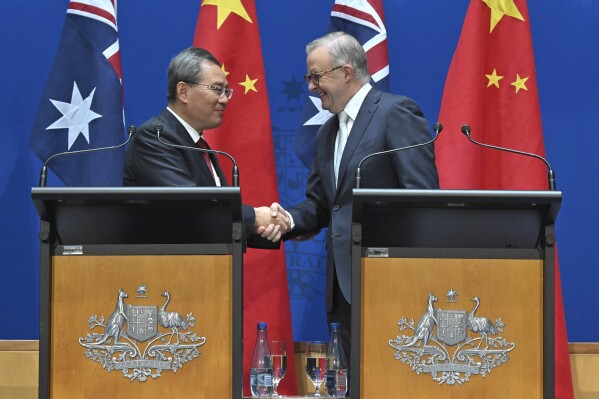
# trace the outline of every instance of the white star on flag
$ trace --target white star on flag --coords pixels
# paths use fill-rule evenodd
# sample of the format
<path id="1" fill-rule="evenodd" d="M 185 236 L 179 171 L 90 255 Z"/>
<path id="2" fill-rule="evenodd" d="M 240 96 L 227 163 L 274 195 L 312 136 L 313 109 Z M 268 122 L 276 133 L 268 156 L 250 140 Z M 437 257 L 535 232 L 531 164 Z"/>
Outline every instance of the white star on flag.
<path id="1" fill-rule="evenodd" d="M 323 109 L 321 100 L 317 97 L 309 96 L 309 98 L 317 109 L 318 113 L 313 116 L 304 123 L 304 126 L 313 125 L 321 125 L 325 123 L 333 114 L 328 111 Z"/>
<path id="2" fill-rule="evenodd" d="M 62 117 L 46 128 L 46 130 L 68 128 L 68 150 L 73 145 L 79 134 L 83 135 L 89 145 L 89 123 L 95 119 L 102 117 L 102 115 L 96 113 L 91 110 L 91 105 L 96 88 L 95 87 L 87 98 L 83 99 L 75 81 L 71 99 L 71 103 L 62 102 L 57 100 L 49 99 L 53 104 L 63 115 Z"/>

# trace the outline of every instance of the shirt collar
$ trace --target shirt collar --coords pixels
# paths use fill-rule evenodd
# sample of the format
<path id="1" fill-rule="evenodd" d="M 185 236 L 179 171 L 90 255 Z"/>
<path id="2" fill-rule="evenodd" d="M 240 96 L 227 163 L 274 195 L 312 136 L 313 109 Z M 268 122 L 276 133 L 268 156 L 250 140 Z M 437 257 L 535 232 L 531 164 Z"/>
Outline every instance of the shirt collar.
<path id="1" fill-rule="evenodd" d="M 190 125 L 171 109 L 167 106 L 167 110 L 169 110 L 184 127 L 186 129 L 195 144 L 201 137 L 202 139 L 202 134 L 195 129 Z"/>
<path id="2" fill-rule="evenodd" d="M 347 104 L 344 110 L 352 120 L 356 121 L 355 120 L 360 109 L 366 97 L 372 86 L 367 81 L 350 100 Z"/>

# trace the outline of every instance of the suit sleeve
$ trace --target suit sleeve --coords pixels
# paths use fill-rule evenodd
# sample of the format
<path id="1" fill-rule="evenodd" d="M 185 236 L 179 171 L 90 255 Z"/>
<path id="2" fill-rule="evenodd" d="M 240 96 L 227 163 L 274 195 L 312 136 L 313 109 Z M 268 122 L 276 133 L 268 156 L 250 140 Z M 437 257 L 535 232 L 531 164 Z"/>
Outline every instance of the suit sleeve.
<path id="1" fill-rule="evenodd" d="M 392 104 L 387 118 L 386 135 L 386 148 L 397 148 L 426 142 L 432 139 L 428 124 L 419 106 L 412 100 L 406 97 L 400 97 Z M 401 188 L 412 189 L 439 189 L 438 175 L 435 163 L 434 150 L 432 144 L 421 147 L 400 151 L 392 155 L 393 163 Z"/>
<path id="2" fill-rule="evenodd" d="M 295 225 L 294 229 L 289 233 L 285 235 L 286 239 L 317 232 L 328 225 L 330 217 L 330 213 L 323 187 L 322 179 L 319 172 L 321 169 L 320 164 L 325 159 L 323 140 L 326 129 L 324 125 L 319 131 L 317 139 L 317 145 L 315 161 L 311 169 L 308 179 L 306 189 L 306 200 L 295 207 L 288 210 L 294 219 Z"/>

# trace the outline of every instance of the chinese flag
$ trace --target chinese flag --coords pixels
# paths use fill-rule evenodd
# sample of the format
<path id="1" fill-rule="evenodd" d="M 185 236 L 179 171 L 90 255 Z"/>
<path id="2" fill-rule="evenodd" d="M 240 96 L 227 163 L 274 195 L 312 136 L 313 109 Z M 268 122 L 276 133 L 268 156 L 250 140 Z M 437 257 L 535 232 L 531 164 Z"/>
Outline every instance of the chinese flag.
<path id="1" fill-rule="evenodd" d="M 206 137 L 212 148 L 226 151 L 234 156 L 239 166 L 241 191 L 243 202 L 254 206 L 269 205 L 273 202 L 279 201 L 268 98 L 256 10 L 254 0 L 204 0 L 201 5 L 194 38 L 193 45 L 204 48 L 213 53 L 222 64 L 230 87 L 234 89 L 234 94 L 226 109 L 223 124 L 218 128 L 207 132 Z M 297 394 L 293 356 L 293 343 L 288 287 L 284 251 L 248 249 L 244 256 L 244 345 L 244 393 L 249 396 L 249 365 L 255 342 L 257 321 L 267 321 L 269 339 L 285 339 L 288 343 L 288 371 L 279 386 L 279 394 Z"/>
<path id="2" fill-rule="evenodd" d="M 544 156 L 544 148 L 529 16 L 525 0 L 471 0 L 458 44 L 446 80 L 439 120 L 446 127 L 436 144 L 436 155 L 441 187 L 447 189 L 548 190 L 547 169 L 541 161 L 533 158 L 480 147 L 470 143 L 460 130 L 463 124 L 471 125 L 471 136 L 479 142 L 516 149 Z M 555 287 L 555 398 L 573 398 L 573 391 L 558 262 L 556 253 Z"/>

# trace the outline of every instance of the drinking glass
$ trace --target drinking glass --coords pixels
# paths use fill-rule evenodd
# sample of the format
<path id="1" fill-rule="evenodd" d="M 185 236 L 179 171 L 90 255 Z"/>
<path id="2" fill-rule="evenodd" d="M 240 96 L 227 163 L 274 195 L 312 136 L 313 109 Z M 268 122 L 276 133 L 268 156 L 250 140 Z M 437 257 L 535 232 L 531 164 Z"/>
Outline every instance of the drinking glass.
<path id="1" fill-rule="evenodd" d="M 306 342 L 306 371 L 308 376 L 314 385 L 315 389 L 314 397 L 319 397 L 321 396 L 319 392 L 320 386 L 324 378 L 326 370 L 326 353 L 327 343 L 322 341 Z"/>
<path id="2" fill-rule="evenodd" d="M 286 345 L 286 341 L 278 340 L 269 340 L 269 346 L 271 357 L 271 361 L 273 372 L 273 388 L 272 397 L 278 397 L 278 386 L 281 380 L 284 378 L 287 367 Z"/>

